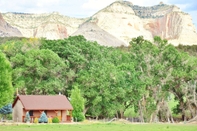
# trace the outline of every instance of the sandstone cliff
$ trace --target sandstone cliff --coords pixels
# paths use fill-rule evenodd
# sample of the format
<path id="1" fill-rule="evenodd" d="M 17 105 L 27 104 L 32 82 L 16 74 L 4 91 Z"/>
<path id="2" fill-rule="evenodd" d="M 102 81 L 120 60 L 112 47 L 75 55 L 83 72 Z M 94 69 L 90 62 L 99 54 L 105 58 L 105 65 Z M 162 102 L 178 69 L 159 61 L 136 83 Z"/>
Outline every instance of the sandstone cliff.
<path id="1" fill-rule="evenodd" d="M 161 2 L 157 5 L 148 7 L 143 7 L 135 5 L 133 3 L 126 1 L 116 1 L 105 8 L 96 13 L 92 16 L 88 18 L 81 19 L 73 18 L 61 15 L 59 13 L 37 14 L 13 13 L 4 13 L 3 17 L 7 23 L 16 28 L 21 32 L 24 37 L 44 37 L 48 39 L 60 39 L 67 38 L 68 36 L 81 34 L 85 36 L 88 40 L 98 41 L 99 44 L 109 46 L 115 46 L 128 45 L 130 40 L 135 37 L 144 36 L 145 39 L 152 40 L 155 35 L 159 36 L 162 38 L 167 40 L 174 45 L 182 44 L 187 45 L 197 44 L 197 36 L 196 29 L 193 23 L 190 15 L 181 11 L 177 6 L 173 5 L 168 5 Z"/>
<path id="2" fill-rule="evenodd" d="M 82 24 L 79 28 L 73 35 L 73 36 L 78 35 L 82 35 L 87 39 L 91 41 L 97 41 L 100 45 L 109 46 L 122 46 L 120 45 L 126 46 L 125 43 L 115 37 L 107 32 L 98 27 L 95 23 L 88 22 L 83 24 Z"/>
<path id="3" fill-rule="evenodd" d="M 124 42 L 124 43 L 128 45 L 129 42 L 132 38 L 137 37 L 142 35 L 145 39 L 149 39 L 149 41 L 152 37 L 152 36 L 151 32 L 146 30 L 143 26 L 143 22 L 141 18 L 137 16 L 136 16 L 134 11 L 131 7 L 126 4 L 119 2 L 115 2 L 110 5 L 97 13 L 90 18 L 90 22 L 94 22 L 95 23 L 102 29 L 108 32 Z"/>
<path id="4" fill-rule="evenodd" d="M 3 18 L 1 14 L 0 12 L 0 37 L 4 37 L 15 36 L 19 36 L 17 37 L 22 36 L 19 30 L 15 28 L 14 28 L 7 23 Z"/>
<path id="5" fill-rule="evenodd" d="M 19 29 L 24 37 L 43 37 L 49 39 L 61 39 L 66 38 L 72 34 L 78 29 L 79 25 L 83 23 L 86 19 L 81 19 L 73 18 L 61 15 L 59 13 L 55 12 L 52 13 L 38 14 L 14 13 L 7 13 L 3 14 L 4 19 L 13 26 Z"/>
<path id="6" fill-rule="evenodd" d="M 172 12 L 165 15 L 166 16 L 156 19 L 145 19 L 144 22 L 144 27 L 151 32 L 153 36 L 159 36 L 164 39 L 166 39 L 171 43 L 174 45 L 182 44 L 189 45 L 197 44 L 197 35 L 195 27 L 192 23 L 192 19 L 191 16 L 182 12 Z"/>

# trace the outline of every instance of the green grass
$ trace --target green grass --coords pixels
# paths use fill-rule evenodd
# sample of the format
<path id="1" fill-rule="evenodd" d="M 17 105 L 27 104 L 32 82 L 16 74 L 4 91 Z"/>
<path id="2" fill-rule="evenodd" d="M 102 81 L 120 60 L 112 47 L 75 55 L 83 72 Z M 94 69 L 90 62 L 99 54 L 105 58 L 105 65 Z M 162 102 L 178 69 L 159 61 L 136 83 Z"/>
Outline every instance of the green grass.
<path id="1" fill-rule="evenodd" d="M 115 124 L 111 123 L 113 124 L 37 124 L 27 125 L 29 124 L 19 125 L 0 125 L 0 131 L 197 131 L 197 125 L 195 124 Z"/>

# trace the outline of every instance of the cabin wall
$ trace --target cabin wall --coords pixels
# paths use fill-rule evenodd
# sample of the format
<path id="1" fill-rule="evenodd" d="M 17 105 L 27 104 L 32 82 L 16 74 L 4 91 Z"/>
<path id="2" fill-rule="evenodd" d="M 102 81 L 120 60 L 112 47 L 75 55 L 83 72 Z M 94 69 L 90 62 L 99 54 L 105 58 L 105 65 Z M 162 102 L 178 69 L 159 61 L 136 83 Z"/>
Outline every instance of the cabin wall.
<path id="1" fill-rule="evenodd" d="M 22 119 L 22 117 L 24 112 L 23 111 L 23 106 L 20 100 L 18 99 L 14 107 L 13 108 L 13 112 L 12 113 L 13 117 L 13 121 L 16 122 L 22 122 L 23 117 Z"/>
<path id="2" fill-rule="evenodd" d="M 47 110 L 47 115 L 48 119 L 49 117 L 53 118 L 53 117 L 57 116 L 56 112 L 52 110 Z"/>
<path id="3" fill-rule="evenodd" d="M 66 119 L 67 115 L 67 111 L 65 110 L 63 110 L 62 113 L 62 121 L 65 122 L 67 121 L 67 117 Z"/>

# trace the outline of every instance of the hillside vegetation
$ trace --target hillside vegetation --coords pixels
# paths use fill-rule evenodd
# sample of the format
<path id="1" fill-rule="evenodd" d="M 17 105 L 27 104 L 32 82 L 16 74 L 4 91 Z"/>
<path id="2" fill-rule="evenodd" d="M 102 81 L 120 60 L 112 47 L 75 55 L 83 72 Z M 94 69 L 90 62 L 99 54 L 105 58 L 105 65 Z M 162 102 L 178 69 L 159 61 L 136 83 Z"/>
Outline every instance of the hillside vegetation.
<path id="1" fill-rule="evenodd" d="M 101 46 L 95 42 L 88 41 L 82 36 L 74 36 L 61 40 L 54 40 L 38 39 L 32 38 L 28 39 L 24 38 L 15 40 L 9 39 L 0 46 L 0 50 L 6 55 L 12 66 L 12 83 L 14 88 L 18 88 L 20 94 L 33 94 L 52 95 L 60 92 L 68 97 L 71 95 L 71 91 L 74 87 L 78 87 L 85 101 L 84 113 L 86 117 L 97 118 L 110 118 L 114 117 L 121 118 L 127 117 L 136 119 L 142 122 L 171 121 L 183 121 L 195 118 L 197 113 L 197 90 L 196 86 L 197 74 L 197 57 L 182 51 L 185 47 L 177 49 L 173 46 L 168 44 L 166 40 L 161 40 L 160 37 L 155 37 L 153 43 L 142 38 L 144 37 L 138 37 L 131 40 L 129 47 L 109 47 Z"/>

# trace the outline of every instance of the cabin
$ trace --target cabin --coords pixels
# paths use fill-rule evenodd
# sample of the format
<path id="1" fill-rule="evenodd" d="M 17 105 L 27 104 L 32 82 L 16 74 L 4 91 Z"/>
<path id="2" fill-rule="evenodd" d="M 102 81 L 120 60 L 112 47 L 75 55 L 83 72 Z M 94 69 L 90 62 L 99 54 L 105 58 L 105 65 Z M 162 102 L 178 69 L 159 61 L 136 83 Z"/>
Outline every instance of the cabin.
<path id="1" fill-rule="evenodd" d="M 13 121 L 16 122 L 23 122 L 27 112 L 29 112 L 31 119 L 32 124 L 35 118 L 40 118 L 41 113 L 44 111 L 46 114 L 48 118 L 58 117 L 61 123 L 62 122 L 71 122 L 72 118 L 72 112 L 73 108 L 66 96 L 62 95 L 53 95 L 55 96 L 49 95 L 18 95 L 14 101 L 13 106 L 12 104 L 13 112 Z"/>

